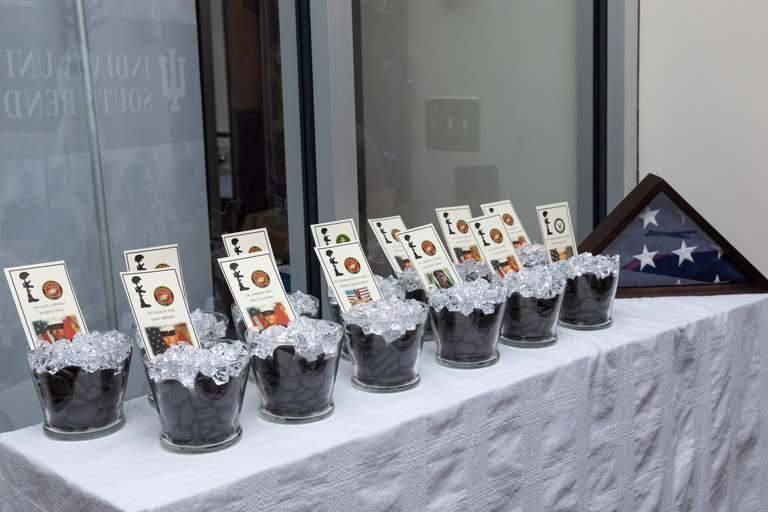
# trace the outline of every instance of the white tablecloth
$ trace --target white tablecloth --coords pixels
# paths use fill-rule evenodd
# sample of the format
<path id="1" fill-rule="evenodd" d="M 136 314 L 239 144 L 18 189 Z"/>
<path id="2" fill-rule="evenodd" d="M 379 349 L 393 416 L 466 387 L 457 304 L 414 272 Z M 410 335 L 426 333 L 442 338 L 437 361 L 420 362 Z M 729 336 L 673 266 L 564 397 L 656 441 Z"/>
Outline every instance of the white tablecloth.
<path id="1" fill-rule="evenodd" d="M 303 425 L 276 425 L 261 420 L 257 413 L 258 395 L 254 385 L 249 385 L 241 418 L 243 437 L 238 444 L 219 452 L 200 455 L 173 454 L 162 449 L 158 443 L 159 421 L 143 397 L 126 404 L 127 424 L 120 432 L 94 441 L 65 442 L 46 439 L 39 425 L 0 435 L 0 511 L 223 510 L 436 510 L 602 511 L 673 510 L 768 511 L 768 301 L 764 295 L 617 300 L 613 327 L 598 332 L 561 330 L 557 345 L 537 350 L 502 347 L 499 364 L 480 370 L 452 370 L 434 364 L 434 344 L 427 344 L 422 359 L 422 383 L 411 391 L 393 394 L 369 394 L 350 387 L 351 364 L 342 361 L 335 392 L 336 412 L 324 421 Z"/>

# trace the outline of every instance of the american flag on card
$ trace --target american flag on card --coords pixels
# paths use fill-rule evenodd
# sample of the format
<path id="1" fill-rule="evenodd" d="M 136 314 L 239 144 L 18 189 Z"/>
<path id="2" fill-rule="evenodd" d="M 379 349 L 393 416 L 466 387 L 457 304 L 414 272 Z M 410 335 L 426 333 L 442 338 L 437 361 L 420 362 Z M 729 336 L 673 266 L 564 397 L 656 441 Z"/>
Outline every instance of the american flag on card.
<path id="1" fill-rule="evenodd" d="M 727 283 L 748 283 L 753 282 L 717 244 L 678 207 L 663 191 L 657 195 L 643 210 L 602 252 L 608 255 L 618 254 L 621 259 L 619 287 L 689 285 Z"/>
<path id="2" fill-rule="evenodd" d="M 355 304 L 372 301 L 372 298 L 369 289 L 366 287 L 355 289 L 345 291 L 347 297 L 351 304 Z"/>

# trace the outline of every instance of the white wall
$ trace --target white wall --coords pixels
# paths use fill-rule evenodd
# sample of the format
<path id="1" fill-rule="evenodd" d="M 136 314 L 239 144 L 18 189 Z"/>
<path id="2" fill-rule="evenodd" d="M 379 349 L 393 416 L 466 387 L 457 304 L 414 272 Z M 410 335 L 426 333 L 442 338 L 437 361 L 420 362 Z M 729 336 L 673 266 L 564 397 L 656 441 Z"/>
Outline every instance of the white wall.
<path id="1" fill-rule="evenodd" d="M 765 205 L 768 175 L 765 170 L 768 154 L 768 34 L 764 26 L 768 15 L 768 2 L 760 0 L 674 0 L 641 1 L 639 75 L 639 167 L 641 179 L 650 172 L 663 177 L 727 239 L 764 274 L 768 274 L 768 240 L 766 236 Z"/>

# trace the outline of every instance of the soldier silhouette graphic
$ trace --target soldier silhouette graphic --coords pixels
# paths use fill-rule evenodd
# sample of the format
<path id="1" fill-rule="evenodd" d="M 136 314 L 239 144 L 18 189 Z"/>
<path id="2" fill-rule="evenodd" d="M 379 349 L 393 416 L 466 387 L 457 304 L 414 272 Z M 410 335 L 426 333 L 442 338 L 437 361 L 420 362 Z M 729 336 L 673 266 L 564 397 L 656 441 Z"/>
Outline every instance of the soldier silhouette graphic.
<path id="1" fill-rule="evenodd" d="M 408 242 L 408 246 L 412 251 L 414 255 L 414 259 L 421 259 L 422 257 L 416 253 L 415 249 L 416 247 L 414 243 L 412 242 L 411 237 L 410 235 L 405 235 L 404 239 Z"/>
<path id="2" fill-rule="evenodd" d="M 454 235 L 455 233 L 452 229 L 451 227 L 452 223 L 449 218 L 449 213 L 444 211 L 443 216 L 445 219 L 445 224 L 448 226 L 449 234 Z"/>
<path id="3" fill-rule="evenodd" d="M 236 256 L 242 254 L 242 251 L 238 244 L 239 244 L 239 240 L 237 238 L 233 238 L 231 241 L 232 246 L 233 245 Z"/>
<path id="4" fill-rule="evenodd" d="M 137 254 L 134 259 L 137 264 L 136 270 L 142 271 L 146 270 L 145 266 L 144 265 L 144 256 L 141 254 Z"/>
<path id="5" fill-rule="evenodd" d="M 380 229 L 380 231 L 384 236 L 385 243 L 389 244 L 393 243 L 387 238 L 387 235 L 386 230 L 382 227 L 382 223 L 381 222 L 377 222 L 376 224 Z"/>
<path id="6" fill-rule="evenodd" d="M 324 226 L 321 230 L 321 234 L 323 234 L 323 238 L 321 239 L 326 243 L 324 244 L 329 245 L 331 244 L 331 240 L 327 233 L 328 233 L 328 229 L 325 227 Z"/>
<path id="7" fill-rule="evenodd" d="M 544 211 L 542 214 L 547 232 L 547 235 L 553 235 L 553 234 L 550 230 L 549 225 L 550 227 L 550 221 L 548 218 L 548 212 Z"/>
<path id="8" fill-rule="evenodd" d="M 29 303 L 39 302 L 39 299 L 33 297 L 31 293 L 32 287 L 33 289 L 33 284 L 29 280 L 29 276 L 28 272 L 23 272 L 19 274 L 19 276 L 23 283 L 22 286 L 26 289 L 28 302 Z"/>
<path id="9" fill-rule="evenodd" d="M 487 242 L 484 237 L 485 235 L 484 231 L 481 228 L 481 224 L 482 223 L 478 222 L 474 225 L 477 230 L 479 236 L 480 236 L 484 246 L 490 246 L 490 243 Z"/>
<path id="10" fill-rule="evenodd" d="M 140 304 L 141 308 L 148 308 L 152 306 L 146 303 L 143 298 L 143 296 L 146 292 L 141 285 L 141 278 L 138 276 L 133 276 L 132 281 L 135 285 L 135 290 L 138 295 L 140 299 Z"/>
<path id="11" fill-rule="evenodd" d="M 232 262 L 230 265 L 230 269 L 234 271 L 232 275 L 237 279 L 240 291 L 245 291 L 250 289 L 242 284 L 243 274 L 239 271 L 237 262 Z"/>
<path id="12" fill-rule="evenodd" d="M 329 259 L 328 260 L 331 265 L 332 265 L 336 276 L 341 278 L 344 274 L 338 271 L 337 267 L 338 263 L 334 256 L 333 255 L 333 250 L 329 250 L 325 252 Z"/>

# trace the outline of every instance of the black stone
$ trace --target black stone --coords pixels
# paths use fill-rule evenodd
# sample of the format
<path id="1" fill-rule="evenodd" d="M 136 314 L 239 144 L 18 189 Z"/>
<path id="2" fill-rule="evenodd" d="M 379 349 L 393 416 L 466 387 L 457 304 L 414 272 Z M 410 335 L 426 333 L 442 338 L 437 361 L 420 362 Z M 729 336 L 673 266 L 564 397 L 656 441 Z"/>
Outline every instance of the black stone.
<path id="1" fill-rule="evenodd" d="M 493 313 L 486 314 L 480 309 L 475 308 L 469 315 L 465 315 L 460 312 L 450 311 L 446 308 L 437 311 L 431 306 L 429 310 L 433 325 L 436 331 L 437 354 L 441 359 L 461 363 L 476 363 L 483 362 L 493 359 L 497 351 L 497 343 L 503 317 L 502 311 L 504 304 L 497 304 Z"/>
<path id="2" fill-rule="evenodd" d="M 563 300 L 563 294 L 550 298 L 524 297 L 519 292 L 513 292 L 507 300 L 502 327 L 502 336 L 508 339 L 534 342 L 552 339 L 556 331 L 560 307 Z"/>
<path id="3" fill-rule="evenodd" d="M 263 359 L 254 354 L 252 358 L 252 364 L 260 395 L 263 409 L 274 416 L 297 419 L 313 416 L 328 408 L 332 401 L 332 394 L 339 362 L 339 357 L 335 355 L 320 354 L 313 362 L 296 354 L 294 347 L 286 345 L 276 347 L 272 353 Z"/>
<path id="4" fill-rule="evenodd" d="M 427 292 L 423 289 L 415 289 L 411 291 L 406 291 L 405 298 L 408 299 L 413 299 L 428 305 L 428 299 Z"/>
<path id="5" fill-rule="evenodd" d="M 412 383 L 418 376 L 417 363 L 422 348 L 424 333 L 424 322 L 414 329 L 407 331 L 404 335 L 389 343 L 381 336 L 373 333 L 366 335 L 358 325 L 348 324 L 346 328 L 351 358 L 355 367 L 355 378 L 363 384 L 375 387 L 397 387 Z"/>
<path id="6" fill-rule="evenodd" d="M 611 318 L 611 310 L 618 283 L 618 278 L 611 275 L 600 279 L 593 272 L 567 279 L 563 300 L 563 304 L 560 313 L 560 321 L 566 324 L 588 326 L 598 326 L 608 323 Z"/>
<path id="7" fill-rule="evenodd" d="M 123 363 L 123 371 L 116 374 L 114 369 L 106 369 L 89 372 L 78 366 L 67 366 L 52 374 L 48 372 L 32 372 L 39 390 L 47 424 L 52 428 L 68 432 L 78 432 L 109 425 L 116 420 L 120 413 L 130 366 L 130 353 Z"/>

